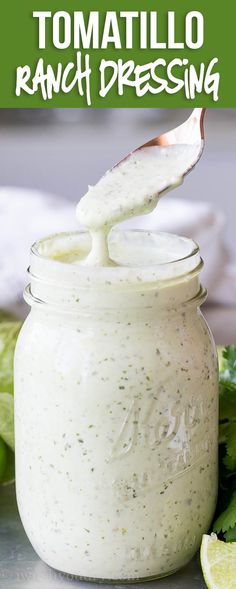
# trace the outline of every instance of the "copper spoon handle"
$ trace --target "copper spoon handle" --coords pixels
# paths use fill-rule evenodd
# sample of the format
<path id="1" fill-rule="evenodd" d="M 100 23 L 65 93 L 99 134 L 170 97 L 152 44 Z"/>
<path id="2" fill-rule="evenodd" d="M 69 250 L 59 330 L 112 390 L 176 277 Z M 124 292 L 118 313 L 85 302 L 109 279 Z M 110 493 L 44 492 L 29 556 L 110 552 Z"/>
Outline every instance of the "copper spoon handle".
<path id="1" fill-rule="evenodd" d="M 146 147 L 157 146 L 167 146 L 179 144 L 194 144 L 199 142 L 204 141 L 204 117 L 206 108 L 195 108 L 192 112 L 188 119 L 183 123 L 177 127 L 152 139 L 138 148 L 138 149 Z"/>

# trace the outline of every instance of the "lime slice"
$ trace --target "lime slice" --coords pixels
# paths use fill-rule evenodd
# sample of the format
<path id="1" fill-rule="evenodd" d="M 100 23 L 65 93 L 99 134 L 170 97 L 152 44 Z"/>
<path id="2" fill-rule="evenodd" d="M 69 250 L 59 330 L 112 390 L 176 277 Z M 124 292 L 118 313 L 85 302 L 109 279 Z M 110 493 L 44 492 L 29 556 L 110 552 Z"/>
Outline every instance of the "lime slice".
<path id="1" fill-rule="evenodd" d="M 211 536 L 207 535 L 203 536 L 200 555 L 203 574 L 206 584 L 209 589 L 236 589 L 236 543 L 232 542 L 227 543 L 219 540 L 215 534 L 211 534 Z"/>

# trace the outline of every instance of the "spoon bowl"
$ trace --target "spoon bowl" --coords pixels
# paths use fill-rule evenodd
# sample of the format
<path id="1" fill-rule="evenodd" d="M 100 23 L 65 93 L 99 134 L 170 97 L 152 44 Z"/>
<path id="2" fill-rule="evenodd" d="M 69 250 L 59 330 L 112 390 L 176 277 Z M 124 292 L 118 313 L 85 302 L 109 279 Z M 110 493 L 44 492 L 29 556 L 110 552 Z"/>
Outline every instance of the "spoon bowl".
<path id="1" fill-rule="evenodd" d="M 136 149 L 153 146 L 169 146 L 179 144 L 185 144 L 192 145 L 197 143 L 204 144 L 204 119 L 206 108 L 195 108 L 189 117 L 185 122 L 173 129 L 154 138 L 148 142 Z"/>
<path id="2" fill-rule="evenodd" d="M 195 108 L 189 117 L 185 122 L 173 129 L 154 138 L 137 148 L 120 161 L 115 167 L 119 165 L 128 158 L 131 154 L 147 148 L 159 147 L 166 148 L 176 146 L 178 145 L 193 146 L 192 159 L 186 164 L 186 168 L 182 173 L 176 185 L 182 184 L 184 178 L 195 166 L 199 160 L 202 154 L 204 146 L 204 119 L 206 108 Z M 175 183 L 172 183 L 160 190 L 159 195 L 163 194 L 171 189 Z"/>

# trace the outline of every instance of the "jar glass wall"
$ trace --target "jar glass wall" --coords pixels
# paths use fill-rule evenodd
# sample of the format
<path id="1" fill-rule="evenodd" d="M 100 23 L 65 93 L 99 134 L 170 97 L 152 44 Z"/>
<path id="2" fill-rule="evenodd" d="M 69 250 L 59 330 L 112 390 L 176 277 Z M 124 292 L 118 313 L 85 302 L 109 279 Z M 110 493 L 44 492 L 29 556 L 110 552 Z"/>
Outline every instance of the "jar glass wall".
<path id="1" fill-rule="evenodd" d="M 78 264 L 78 258 L 90 247 L 87 233 L 53 236 L 36 244 L 31 253 L 31 284 L 26 290 L 26 298 L 31 306 L 31 311 L 23 327 L 17 344 L 15 362 L 15 409 L 17 501 L 25 530 L 37 553 L 46 563 L 59 570 L 89 579 L 119 582 L 157 578 L 174 572 L 189 561 L 199 546 L 202 534 L 207 531 L 214 513 L 217 489 L 218 407 L 218 379 L 215 349 L 211 334 L 199 309 L 205 294 L 199 283 L 199 273 L 202 264 L 197 246 L 191 240 L 165 234 L 113 231 L 110 246 L 119 265 L 109 268 L 86 268 Z M 133 263 L 139 251 L 139 266 Z"/>

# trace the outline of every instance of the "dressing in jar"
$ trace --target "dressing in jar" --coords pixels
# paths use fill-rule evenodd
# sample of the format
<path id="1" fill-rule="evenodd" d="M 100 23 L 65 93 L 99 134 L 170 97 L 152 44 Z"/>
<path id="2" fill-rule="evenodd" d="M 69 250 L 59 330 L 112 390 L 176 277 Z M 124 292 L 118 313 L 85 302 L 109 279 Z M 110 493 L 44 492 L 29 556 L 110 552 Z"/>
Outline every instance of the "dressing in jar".
<path id="1" fill-rule="evenodd" d="M 91 250 L 91 238 L 88 232 L 55 235 L 36 243 L 31 250 L 30 283 L 24 295 L 31 308 L 18 339 L 15 358 L 15 412 L 17 501 L 24 528 L 35 550 L 46 563 L 58 570 L 92 580 L 118 582 L 129 582 L 162 577 L 175 571 L 187 563 L 199 547 L 202 534 L 208 530 L 215 508 L 217 490 L 218 406 L 218 375 L 215 348 L 212 337 L 199 308 L 206 295 L 198 280 L 202 264 L 198 247 L 191 240 L 173 235 L 134 231 L 112 230 L 109 235 L 108 245 L 110 265 L 82 264 Z"/>

